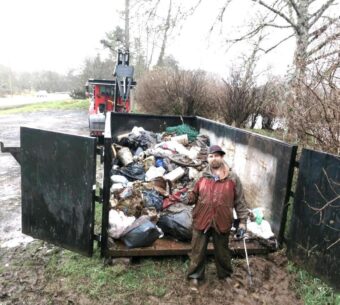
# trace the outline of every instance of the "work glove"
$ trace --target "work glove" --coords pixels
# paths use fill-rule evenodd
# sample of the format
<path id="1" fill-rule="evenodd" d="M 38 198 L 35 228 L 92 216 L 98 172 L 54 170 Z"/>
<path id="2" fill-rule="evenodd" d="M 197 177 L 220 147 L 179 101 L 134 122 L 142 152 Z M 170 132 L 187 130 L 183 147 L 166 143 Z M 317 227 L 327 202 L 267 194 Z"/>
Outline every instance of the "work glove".
<path id="1" fill-rule="evenodd" d="M 239 240 L 243 239 L 246 231 L 246 229 L 245 225 L 240 223 L 238 228 L 236 232 L 236 239 Z"/>

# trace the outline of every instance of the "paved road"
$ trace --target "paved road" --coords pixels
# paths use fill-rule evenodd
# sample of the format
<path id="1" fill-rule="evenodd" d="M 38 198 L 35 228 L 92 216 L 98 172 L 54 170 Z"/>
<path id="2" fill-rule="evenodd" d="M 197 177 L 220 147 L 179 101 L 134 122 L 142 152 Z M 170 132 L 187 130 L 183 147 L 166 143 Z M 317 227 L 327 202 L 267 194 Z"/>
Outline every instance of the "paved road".
<path id="1" fill-rule="evenodd" d="M 0 109 L 12 108 L 14 107 L 31 104 L 37 103 L 41 103 L 51 101 L 58 101 L 70 99 L 70 95 L 67 93 L 51 93 L 40 97 L 32 95 L 30 96 L 25 96 L 19 95 L 9 96 L 4 98 L 0 98 Z"/>
<path id="2" fill-rule="evenodd" d="M 0 141 L 4 143 L 6 147 L 18 147 L 20 144 L 20 126 L 39 128 L 49 130 L 81 135 L 88 135 L 87 110 L 47 110 L 49 111 L 30 112 L 11 115 L 0 115 Z M 21 185 L 20 166 L 10 154 L 0 152 L 0 247 L 12 247 L 29 242 L 31 238 L 21 233 Z"/>

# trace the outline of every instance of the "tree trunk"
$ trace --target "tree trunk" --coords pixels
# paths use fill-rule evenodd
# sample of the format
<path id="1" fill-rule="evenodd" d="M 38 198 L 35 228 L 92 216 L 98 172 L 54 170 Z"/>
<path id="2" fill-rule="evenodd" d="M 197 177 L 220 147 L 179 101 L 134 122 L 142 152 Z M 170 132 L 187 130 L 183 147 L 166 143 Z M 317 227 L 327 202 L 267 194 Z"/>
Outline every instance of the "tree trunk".
<path id="1" fill-rule="evenodd" d="M 130 47 L 130 43 L 129 26 L 129 20 L 130 4 L 130 0 L 125 0 L 125 47 L 126 51 L 129 51 Z"/>
<path id="2" fill-rule="evenodd" d="M 308 21 L 308 5 L 309 7 L 308 1 L 304 0 L 299 1 L 299 10 L 300 14 L 297 17 L 296 41 L 296 48 L 294 56 L 295 74 L 295 82 L 298 86 L 304 78 L 306 73 L 307 63 L 308 58 L 307 57 L 308 40 L 309 36 L 308 29 L 309 26 Z"/>
<path id="3" fill-rule="evenodd" d="M 160 52 L 157 63 L 157 66 L 161 66 L 163 65 L 164 57 L 167 41 L 168 36 L 168 32 L 170 28 L 171 11 L 172 5 L 172 0 L 170 0 L 169 3 L 169 5 L 167 17 L 164 29 L 164 32 L 162 44 Z"/>

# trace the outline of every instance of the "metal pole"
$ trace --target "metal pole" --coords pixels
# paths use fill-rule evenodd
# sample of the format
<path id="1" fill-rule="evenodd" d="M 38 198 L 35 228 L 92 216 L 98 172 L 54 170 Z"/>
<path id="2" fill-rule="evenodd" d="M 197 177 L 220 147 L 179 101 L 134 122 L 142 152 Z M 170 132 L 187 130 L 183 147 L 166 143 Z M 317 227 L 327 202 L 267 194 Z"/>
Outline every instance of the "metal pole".
<path id="1" fill-rule="evenodd" d="M 249 263 L 247 249 L 245 240 L 245 236 L 243 239 L 243 241 L 244 247 L 246 259 L 247 266 L 248 270 L 248 274 L 250 286 L 254 285 L 253 284 L 252 280 L 252 276 Z"/>

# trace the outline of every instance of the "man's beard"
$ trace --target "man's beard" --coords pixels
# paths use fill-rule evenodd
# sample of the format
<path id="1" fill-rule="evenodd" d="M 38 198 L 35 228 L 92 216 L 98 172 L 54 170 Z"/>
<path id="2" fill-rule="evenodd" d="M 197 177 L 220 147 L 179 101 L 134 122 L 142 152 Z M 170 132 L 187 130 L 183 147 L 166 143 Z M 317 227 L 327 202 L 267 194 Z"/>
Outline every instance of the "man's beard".
<path id="1" fill-rule="evenodd" d="M 216 169 L 220 168 L 223 164 L 223 161 L 215 160 L 211 161 L 210 164 L 211 168 Z"/>

